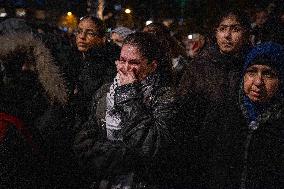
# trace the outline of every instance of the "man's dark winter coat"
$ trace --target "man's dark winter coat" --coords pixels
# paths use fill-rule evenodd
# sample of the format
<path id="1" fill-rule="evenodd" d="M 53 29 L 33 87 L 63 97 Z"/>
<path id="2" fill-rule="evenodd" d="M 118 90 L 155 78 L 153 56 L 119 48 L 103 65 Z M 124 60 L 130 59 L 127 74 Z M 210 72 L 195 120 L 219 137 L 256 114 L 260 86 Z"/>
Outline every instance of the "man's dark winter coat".
<path id="1" fill-rule="evenodd" d="M 75 84 L 79 94 L 76 94 L 73 102 L 77 103 L 76 111 L 83 120 L 85 119 L 84 117 L 89 114 L 91 109 L 90 104 L 92 100 L 92 97 L 101 86 L 112 81 L 116 74 L 115 60 L 119 58 L 120 51 L 118 47 L 114 46 L 113 44 L 107 43 L 105 46 L 95 47 L 87 52 L 85 54 L 80 66 L 79 67 L 79 72 L 76 84 Z"/>
<path id="2" fill-rule="evenodd" d="M 192 61 L 188 66 L 182 79 L 178 90 L 179 100 L 179 111 L 177 117 L 177 130 L 176 130 L 180 144 L 181 151 L 184 155 L 181 165 L 181 171 L 183 168 L 185 172 L 181 173 L 185 179 L 185 185 L 192 184 L 194 188 L 199 181 L 194 178 L 196 166 L 195 160 L 199 159 L 194 152 L 197 150 L 195 138 L 198 136 L 201 125 L 208 112 L 210 112 L 212 108 L 218 104 L 224 103 L 225 99 L 231 98 L 233 91 L 239 87 L 239 84 L 243 66 L 245 53 L 248 50 L 245 48 L 237 55 L 234 56 L 221 53 L 217 47 L 212 45 L 204 48 L 200 55 L 194 59 Z"/>

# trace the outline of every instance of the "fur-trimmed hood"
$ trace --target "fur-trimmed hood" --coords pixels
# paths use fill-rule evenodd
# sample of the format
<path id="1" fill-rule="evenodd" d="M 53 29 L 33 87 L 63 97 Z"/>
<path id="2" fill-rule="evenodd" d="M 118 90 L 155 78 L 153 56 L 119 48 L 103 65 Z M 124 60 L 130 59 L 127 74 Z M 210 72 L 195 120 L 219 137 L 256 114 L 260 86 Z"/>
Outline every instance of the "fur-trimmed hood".
<path id="1" fill-rule="evenodd" d="M 63 77 L 60 72 L 58 67 L 55 65 L 54 60 L 50 52 L 41 41 L 31 34 L 29 33 L 14 33 L 12 34 L 7 34 L 0 37 L 0 59 L 5 60 L 6 57 L 20 50 L 30 52 L 34 56 L 35 62 L 35 71 L 38 77 L 39 81 L 43 87 L 45 91 L 48 96 L 51 103 L 59 103 L 63 105 L 67 102 L 68 98 L 66 85 Z"/>

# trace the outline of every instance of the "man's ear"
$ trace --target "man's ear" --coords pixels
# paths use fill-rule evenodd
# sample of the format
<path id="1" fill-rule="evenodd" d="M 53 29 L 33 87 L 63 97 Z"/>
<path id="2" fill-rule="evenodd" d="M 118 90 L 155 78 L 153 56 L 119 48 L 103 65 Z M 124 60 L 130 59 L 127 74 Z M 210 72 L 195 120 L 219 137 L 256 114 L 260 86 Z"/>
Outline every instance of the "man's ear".
<path id="1" fill-rule="evenodd" d="M 153 69 L 154 72 L 156 70 L 158 65 L 158 61 L 157 60 L 153 60 L 151 64 Z"/>
<path id="2" fill-rule="evenodd" d="M 107 41 L 107 37 L 105 35 L 102 39 L 103 43 L 106 43 Z"/>

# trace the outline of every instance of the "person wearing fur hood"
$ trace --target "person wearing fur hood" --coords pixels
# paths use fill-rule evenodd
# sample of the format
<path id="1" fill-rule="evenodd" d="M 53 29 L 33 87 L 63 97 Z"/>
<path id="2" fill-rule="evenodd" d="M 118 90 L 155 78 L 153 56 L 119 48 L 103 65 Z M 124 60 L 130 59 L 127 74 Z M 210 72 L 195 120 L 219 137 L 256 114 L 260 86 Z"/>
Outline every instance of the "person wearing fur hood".
<path id="1" fill-rule="evenodd" d="M 58 126 L 61 119 L 64 115 L 63 110 L 68 100 L 67 90 L 65 82 L 50 52 L 39 39 L 28 33 L 15 33 L 0 36 L 0 116 L 0 173 L 1 171 L 0 186 L 8 188 L 29 188 L 52 187 L 56 181 L 50 175 L 51 172 L 56 175 L 53 168 L 49 167 L 55 157 L 49 154 L 56 154 L 56 148 L 61 148 L 55 145 L 64 144 L 64 136 L 58 133 L 64 130 Z"/>

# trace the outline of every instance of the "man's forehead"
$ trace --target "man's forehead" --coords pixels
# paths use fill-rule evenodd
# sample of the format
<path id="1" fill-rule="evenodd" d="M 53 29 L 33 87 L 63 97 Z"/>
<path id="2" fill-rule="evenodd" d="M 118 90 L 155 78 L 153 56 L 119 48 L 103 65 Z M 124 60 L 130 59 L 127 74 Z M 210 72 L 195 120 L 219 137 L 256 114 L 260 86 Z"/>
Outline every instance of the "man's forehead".
<path id="1" fill-rule="evenodd" d="M 231 16 L 225 17 L 221 20 L 220 25 L 223 24 L 228 24 L 226 23 L 235 24 L 240 24 L 240 23 L 236 17 L 237 16 L 232 15 Z"/>
<path id="2" fill-rule="evenodd" d="M 96 31 L 97 29 L 97 27 L 94 23 L 82 22 L 78 24 L 78 28 L 83 29 Z"/>
<path id="3" fill-rule="evenodd" d="M 93 27 L 83 26 L 78 25 L 78 28 L 81 29 L 87 30 L 96 31 L 96 28 Z"/>
<path id="4" fill-rule="evenodd" d="M 229 27 L 241 27 L 243 26 L 239 23 L 235 24 L 223 23 L 222 23 L 218 26 Z"/>

